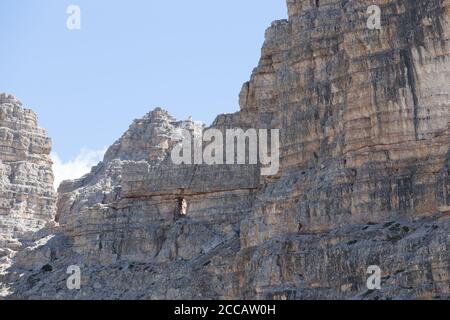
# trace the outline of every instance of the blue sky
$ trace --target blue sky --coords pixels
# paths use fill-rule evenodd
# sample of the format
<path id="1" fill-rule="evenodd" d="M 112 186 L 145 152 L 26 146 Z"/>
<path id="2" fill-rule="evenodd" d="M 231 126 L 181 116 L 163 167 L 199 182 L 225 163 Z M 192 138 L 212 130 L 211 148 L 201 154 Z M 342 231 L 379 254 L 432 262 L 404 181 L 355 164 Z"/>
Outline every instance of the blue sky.
<path id="1" fill-rule="evenodd" d="M 101 150 L 115 141 L 133 121 L 159 105 L 179 119 L 190 117 L 210 124 L 217 114 L 238 111 L 238 96 L 242 83 L 248 80 L 259 59 L 265 30 L 273 20 L 287 18 L 285 0 L 232 0 L 220 1 L 204 0 L 178 1 L 144 0 L 115 1 L 97 0 L 0 0 L 0 38 L 3 46 L 0 55 L 0 91 L 14 94 L 27 106 L 38 114 L 41 126 L 45 128 L 53 140 L 54 150 L 62 162 L 72 161 L 80 155 L 81 150 Z M 81 12 L 81 30 L 68 30 L 66 26 L 68 5 L 79 5 Z"/>
<path id="2" fill-rule="evenodd" d="M 54 140 L 54 148 L 65 161 L 72 158 L 84 147 L 96 149 L 109 145 L 123 133 L 132 121 L 157 106 L 162 106 L 178 118 L 187 118 L 190 114 L 194 119 L 210 123 L 218 113 L 238 111 L 238 94 L 243 82 L 249 79 L 251 71 L 257 64 L 265 30 L 274 19 L 286 18 L 285 0 L 238 0 L 216 1 L 207 0 L 177 1 L 135 0 L 124 1 L 80 0 L 1 0 L 0 5 L 0 38 L 2 42 L 0 61 L 0 90 L 16 95 L 24 104 L 37 112 L 41 123 Z M 66 9 L 72 3 L 81 7 L 81 30 L 69 31 L 66 27 Z"/>

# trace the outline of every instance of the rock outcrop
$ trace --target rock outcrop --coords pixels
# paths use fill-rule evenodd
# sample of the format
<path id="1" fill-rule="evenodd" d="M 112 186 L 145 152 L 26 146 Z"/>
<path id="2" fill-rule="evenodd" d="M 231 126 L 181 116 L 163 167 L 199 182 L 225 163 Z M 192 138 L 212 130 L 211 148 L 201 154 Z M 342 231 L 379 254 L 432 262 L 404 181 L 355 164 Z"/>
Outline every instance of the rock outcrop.
<path id="1" fill-rule="evenodd" d="M 278 128 L 281 136 L 281 169 L 276 176 L 262 178 L 258 165 L 174 165 L 169 156 L 173 146 L 180 141 L 180 130 L 201 131 L 201 127 L 190 121 L 177 121 L 159 108 L 133 123 L 126 133 L 108 150 L 103 161 L 82 179 L 62 184 L 59 190 L 57 215 L 58 227 L 40 230 L 41 241 L 17 254 L 3 281 L 12 298 L 107 298 L 170 299 L 187 298 L 280 299 L 349 298 L 372 299 L 450 298 L 450 0 L 387 0 L 378 2 L 382 13 L 382 30 L 367 29 L 367 8 L 374 2 L 366 0 L 287 0 L 289 19 L 275 22 L 267 31 L 260 62 L 241 92 L 239 113 L 218 116 L 212 128 Z M 383 274 L 381 290 L 371 291 L 366 288 L 367 267 L 378 265 Z M 67 266 L 79 265 L 82 276 L 80 291 L 66 288 Z M 187 215 L 179 215 L 180 204 L 187 203 Z"/>
<path id="2" fill-rule="evenodd" d="M 53 182 L 52 163 L 50 158 L 51 142 L 44 130 L 38 127 L 36 115 L 30 109 L 23 109 L 21 102 L 12 96 L 2 93 L 0 97 L 0 274 L 7 265 L 15 252 L 19 250 L 33 240 L 34 233 L 43 228 L 46 224 L 54 219 L 56 208 L 56 193 L 53 188 Z"/>

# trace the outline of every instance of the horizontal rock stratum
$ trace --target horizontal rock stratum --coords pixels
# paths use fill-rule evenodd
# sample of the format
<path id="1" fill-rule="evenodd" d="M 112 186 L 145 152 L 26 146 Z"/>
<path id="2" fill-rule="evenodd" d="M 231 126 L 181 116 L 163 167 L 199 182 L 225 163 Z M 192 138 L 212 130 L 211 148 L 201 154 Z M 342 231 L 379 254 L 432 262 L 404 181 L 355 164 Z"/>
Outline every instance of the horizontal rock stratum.
<path id="1" fill-rule="evenodd" d="M 156 109 L 133 123 L 125 134 L 109 148 L 103 160 L 87 175 L 77 180 L 64 182 L 59 188 L 56 212 L 52 210 L 51 192 L 37 196 L 29 215 L 55 221 L 23 241 L 8 257 L 8 264 L 0 278 L 4 298 L 41 299 L 318 299 L 450 299 L 450 0 L 385 0 L 378 3 L 382 12 L 382 30 L 367 29 L 367 8 L 374 3 L 368 0 L 287 0 L 289 20 L 275 21 L 267 31 L 259 64 L 240 93 L 240 112 L 218 116 L 211 127 L 217 129 L 240 128 L 280 129 L 281 167 L 277 176 L 261 177 L 259 166 L 199 165 L 174 165 L 169 155 L 180 139 L 182 129 L 198 131 L 205 129 L 191 121 L 177 121 L 162 109 Z M 27 184 L 35 184 L 37 177 L 47 177 L 40 184 L 47 186 L 52 184 L 48 163 L 49 140 L 35 150 L 42 168 L 33 175 L 23 176 Z M 381 290 L 367 290 L 367 267 L 374 265 L 382 270 Z M 10 221 L 22 218 L 12 209 L 0 207 L 0 227 L 10 237 Z M 67 267 L 80 266 L 81 286 L 79 290 L 69 290 L 66 285 Z M 0 112 L 0 141 L 5 140 L 3 116 L 14 104 L 2 104 Z M 42 132 L 34 130 L 21 130 L 15 135 L 19 140 L 32 132 L 36 141 L 41 141 Z M 2 144 L 1 163 L 8 163 L 11 146 Z M 22 161 L 31 161 L 26 152 L 13 152 Z M 187 203 L 187 214 L 179 217 L 180 202 Z M 4 169 L 0 181 L 7 181 L 9 169 Z"/>

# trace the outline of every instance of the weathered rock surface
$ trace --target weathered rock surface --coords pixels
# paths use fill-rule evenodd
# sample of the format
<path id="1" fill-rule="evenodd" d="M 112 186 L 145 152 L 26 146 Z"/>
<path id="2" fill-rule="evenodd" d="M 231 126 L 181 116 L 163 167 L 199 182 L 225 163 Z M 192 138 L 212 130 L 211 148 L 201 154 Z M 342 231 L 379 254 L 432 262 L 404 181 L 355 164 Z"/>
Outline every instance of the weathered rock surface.
<path id="1" fill-rule="evenodd" d="M 26 246 L 28 242 L 33 240 L 33 234 L 42 228 L 53 219 L 56 211 L 56 194 L 53 188 L 53 182 L 52 163 L 50 158 L 51 142 L 44 130 L 38 127 L 36 115 L 30 110 L 22 108 L 22 103 L 12 96 L 1 93 L 0 98 L 0 274 L 7 265 L 15 252 Z"/>
<path id="2" fill-rule="evenodd" d="M 214 128 L 279 128 L 281 137 L 281 170 L 277 176 L 261 178 L 258 166 L 173 165 L 169 152 L 179 140 L 182 127 L 197 131 L 202 128 L 189 121 L 177 122 L 160 108 L 131 124 L 130 129 L 108 150 L 104 160 L 82 179 L 62 184 L 59 190 L 57 217 L 60 226 L 42 230 L 34 236 L 41 240 L 17 254 L 3 281 L 12 298 L 128 298 L 150 299 L 175 298 L 270 298 L 279 299 L 348 298 L 373 299 L 450 298 L 450 0 L 385 0 L 379 2 L 382 12 L 382 30 L 369 30 L 366 25 L 369 0 L 287 0 L 289 19 L 275 22 L 267 31 L 261 59 L 249 82 L 244 84 L 240 96 L 241 111 L 219 116 L 213 124 Z M 376 264 L 383 270 L 382 290 L 368 292 L 366 269 Z M 71 265 L 81 266 L 82 284 L 80 290 L 68 290 L 66 269 Z M 187 216 L 178 216 L 180 202 L 184 198 L 188 204 Z"/>

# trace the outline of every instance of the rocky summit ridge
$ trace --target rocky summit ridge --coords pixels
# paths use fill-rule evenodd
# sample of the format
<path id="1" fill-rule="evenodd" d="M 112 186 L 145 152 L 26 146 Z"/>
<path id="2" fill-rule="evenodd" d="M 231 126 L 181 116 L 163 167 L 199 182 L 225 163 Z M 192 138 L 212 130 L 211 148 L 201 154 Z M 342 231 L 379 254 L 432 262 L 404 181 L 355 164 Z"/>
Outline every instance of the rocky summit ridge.
<path id="1" fill-rule="evenodd" d="M 385 0 L 378 3 L 382 13 L 382 30 L 367 29 L 367 8 L 374 3 L 368 0 L 287 0 L 289 19 L 275 22 L 267 31 L 260 61 L 240 93 L 240 112 L 218 116 L 211 127 L 221 130 L 232 128 L 280 129 L 280 172 L 275 176 L 261 177 L 259 165 L 174 165 L 170 157 L 171 151 L 180 140 L 182 130 L 199 131 L 205 129 L 191 121 L 177 121 L 162 109 L 156 109 L 133 123 L 125 134 L 108 149 L 103 160 L 84 177 L 60 184 L 55 210 L 50 166 L 49 141 L 36 125 L 34 114 L 22 109 L 13 97 L 2 95 L 0 113 L 0 188 L 8 188 L 0 196 L 0 236 L 9 240 L 0 242 L 1 251 L 0 291 L 5 298 L 40 299 L 319 299 L 450 299 L 450 0 Z M 366 285 L 368 267 L 376 265 L 382 270 L 381 290 L 369 290 Z M 66 285 L 68 266 L 79 266 L 81 273 L 81 289 L 70 290 Z M 22 173 L 11 175 L 18 161 L 22 163 Z M 34 233 L 15 232 L 14 224 Z M 180 215 L 180 203 L 186 203 L 186 215 Z M 11 239 L 17 244 L 12 250 L 6 242 Z"/>

